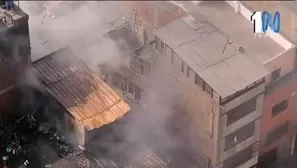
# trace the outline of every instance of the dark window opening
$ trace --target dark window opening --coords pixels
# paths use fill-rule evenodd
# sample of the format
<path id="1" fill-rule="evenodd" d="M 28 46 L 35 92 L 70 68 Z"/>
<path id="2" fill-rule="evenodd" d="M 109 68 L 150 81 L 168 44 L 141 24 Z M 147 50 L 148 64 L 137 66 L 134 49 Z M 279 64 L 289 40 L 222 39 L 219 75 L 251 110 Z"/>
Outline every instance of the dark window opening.
<path id="1" fill-rule="evenodd" d="M 174 51 L 172 51 L 171 54 L 171 64 L 174 64 Z"/>
<path id="2" fill-rule="evenodd" d="M 164 44 L 161 40 L 160 43 L 160 50 L 162 54 L 164 51 L 164 47 L 165 49 Z"/>
<path id="3" fill-rule="evenodd" d="M 125 80 L 121 80 L 121 85 L 120 86 L 122 91 L 126 92 L 127 90 L 127 84 Z"/>
<path id="4" fill-rule="evenodd" d="M 281 68 L 279 68 L 275 70 L 271 73 L 272 81 L 273 81 L 279 78 L 280 76 Z"/>
<path id="5" fill-rule="evenodd" d="M 203 87 L 203 81 L 195 72 L 195 78 L 194 82 L 195 84 L 201 86 L 199 87 Z"/>
<path id="6" fill-rule="evenodd" d="M 252 112 L 256 110 L 256 97 L 255 97 L 238 106 L 233 109 L 232 109 L 228 112 L 227 113 L 227 125 L 233 124 L 235 122 L 244 117 Z"/>
<path id="7" fill-rule="evenodd" d="M 204 91 L 205 91 L 212 96 L 213 95 L 213 91 L 211 87 L 205 82 L 203 82 L 203 87 Z"/>
<path id="8" fill-rule="evenodd" d="M 252 158 L 253 151 L 253 147 L 251 146 L 248 147 L 242 150 L 235 155 L 231 157 L 225 161 L 224 160 L 223 167 L 224 168 L 234 168 L 246 162 Z"/>
<path id="9" fill-rule="evenodd" d="M 141 98 L 141 89 L 137 86 L 135 84 L 135 99 L 140 100 Z"/>
<path id="10" fill-rule="evenodd" d="M 130 82 L 129 83 L 128 92 L 131 94 L 133 94 L 134 90 L 134 84 Z"/>
<path id="11" fill-rule="evenodd" d="M 187 66 L 187 77 L 190 77 L 190 68 L 191 67 Z"/>
<path id="12" fill-rule="evenodd" d="M 158 50 L 159 49 L 159 45 L 160 41 L 158 37 L 155 36 L 155 49 Z"/>
<path id="13" fill-rule="evenodd" d="M 140 61 L 140 73 L 142 76 L 144 72 L 144 68 L 143 61 Z"/>
<path id="14" fill-rule="evenodd" d="M 181 61 L 181 72 L 184 72 L 184 63 L 185 62 Z"/>
<path id="15" fill-rule="evenodd" d="M 148 36 L 146 31 L 147 30 L 143 29 L 143 34 L 144 44 L 147 44 L 148 40 Z"/>
<path id="16" fill-rule="evenodd" d="M 287 109 L 288 105 L 288 99 L 285 100 L 279 103 L 274 106 L 273 105 L 272 112 L 272 117 L 273 117 L 279 114 L 285 110 Z"/>
<path id="17" fill-rule="evenodd" d="M 234 132 L 226 136 L 225 141 L 225 151 L 244 141 L 253 136 L 255 131 L 255 121 L 252 122 L 240 128 Z"/>
<path id="18" fill-rule="evenodd" d="M 289 125 L 289 124 L 287 121 L 286 123 L 276 128 L 271 132 L 268 134 L 265 140 L 265 144 L 268 145 L 270 145 L 276 141 L 280 139 L 288 133 Z"/>

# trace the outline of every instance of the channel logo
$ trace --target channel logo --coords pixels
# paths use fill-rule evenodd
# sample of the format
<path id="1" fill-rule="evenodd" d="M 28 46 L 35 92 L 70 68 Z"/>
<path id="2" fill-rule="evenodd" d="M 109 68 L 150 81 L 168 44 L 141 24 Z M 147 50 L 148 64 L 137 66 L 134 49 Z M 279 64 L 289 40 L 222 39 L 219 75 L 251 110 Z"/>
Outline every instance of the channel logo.
<path id="1" fill-rule="evenodd" d="M 272 32 L 276 33 L 279 33 L 280 31 L 281 26 L 280 13 L 276 11 L 273 17 L 272 14 L 266 11 L 263 12 L 257 11 L 256 12 L 255 11 L 251 17 L 251 21 L 253 22 L 254 28 L 253 32 L 256 34 L 265 34 L 269 28 Z"/>

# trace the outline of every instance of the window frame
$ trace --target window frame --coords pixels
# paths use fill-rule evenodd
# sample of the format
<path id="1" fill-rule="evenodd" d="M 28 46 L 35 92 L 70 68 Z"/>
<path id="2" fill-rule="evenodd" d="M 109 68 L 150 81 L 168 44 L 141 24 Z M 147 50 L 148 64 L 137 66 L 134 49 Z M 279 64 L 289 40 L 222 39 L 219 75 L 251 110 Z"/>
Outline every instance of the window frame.
<path id="1" fill-rule="evenodd" d="M 189 65 L 187 65 L 187 77 L 189 78 L 190 77 L 190 73 L 191 69 Z"/>
<path id="2" fill-rule="evenodd" d="M 274 105 L 271 110 L 271 117 L 273 117 L 277 116 L 286 110 L 289 106 L 289 98 L 286 98 L 286 99 Z M 283 104 L 281 103 L 285 103 L 285 108 L 277 107 L 279 106 Z M 281 108 L 279 109 L 276 108 Z"/>
<path id="3" fill-rule="evenodd" d="M 275 69 L 275 70 L 271 72 L 271 80 L 274 81 L 275 81 L 280 78 L 281 72 L 281 68 L 279 68 Z"/>
<path id="4" fill-rule="evenodd" d="M 185 64 L 183 60 L 181 60 L 181 72 L 184 73 L 184 64 Z"/>
<path id="5" fill-rule="evenodd" d="M 175 54 L 173 50 L 171 52 L 171 64 L 174 64 L 174 54 Z"/>

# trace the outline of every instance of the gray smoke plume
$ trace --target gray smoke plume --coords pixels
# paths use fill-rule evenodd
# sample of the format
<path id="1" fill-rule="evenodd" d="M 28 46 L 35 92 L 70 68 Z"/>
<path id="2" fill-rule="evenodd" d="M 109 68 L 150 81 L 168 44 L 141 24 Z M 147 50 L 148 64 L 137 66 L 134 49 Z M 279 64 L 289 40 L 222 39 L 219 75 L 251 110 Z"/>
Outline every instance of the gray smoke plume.
<path id="1" fill-rule="evenodd" d="M 98 71 L 97 67 L 104 64 L 111 65 L 115 70 L 119 65 L 126 64 L 127 60 L 125 48 L 129 45 L 122 39 L 112 38 L 104 36 L 108 31 L 117 27 L 122 24 L 127 16 L 129 9 L 129 2 L 95 2 L 86 1 L 82 2 L 75 1 L 53 2 L 46 2 L 21 1 L 21 8 L 30 15 L 30 31 L 32 51 L 32 60 L 36 60 L 66 45 L 70 46 L 72 50 L 76 55 L 87 63 L 94 71 Z M 143 98 L 144 105 L 132 106 L 132 112 L 114 124 L 95 131 L 94 135 L 90 139 L 89 148 L 98 150 L 94 152 L 101 154 L 107 152 L 109 156 L 113 156 L 122 159 L 125 155 L 125 160 L 131 160 L 136 155 L 132 154 L 146 148 L 157 151 L 161 154 L 175 151 L 174 153 L 180 149 L 181 143 L 174 133 L 172 126 L 177 123 L 172 123 L 175 113 L 179 112 L 181 94 L 179 88 L 174 85 L 175 79 L 170 77 L 167 73 L 167 66 L 160 65 L 157 74 L 152 81 L 152 85 L 145 90 L 146 94 Z M 33 86 L 39 87 L 33 72 L 28 71 L 29 75 L 26 75 L 24 81 Z"/>

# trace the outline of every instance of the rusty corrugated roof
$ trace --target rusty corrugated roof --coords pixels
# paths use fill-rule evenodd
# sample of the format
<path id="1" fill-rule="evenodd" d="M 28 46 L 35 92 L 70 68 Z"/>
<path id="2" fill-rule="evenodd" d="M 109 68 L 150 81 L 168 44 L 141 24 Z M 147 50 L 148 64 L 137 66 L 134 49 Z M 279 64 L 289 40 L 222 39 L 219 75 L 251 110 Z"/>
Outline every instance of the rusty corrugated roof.
<path id="1" fill-rule="evenodd" d="M 63 48 L 33 63 L 33 67 L 37 70 L 37 77 L 52 95 L 70 112 L 77 121 L 83 125 L 86 129 L 91 130 L 112 122 L 126 113 L 130 110 L 129 106 L 116 92 L 85 65 L 84 63 L 77 59 L 75 55 L 67 48 Z"/>

